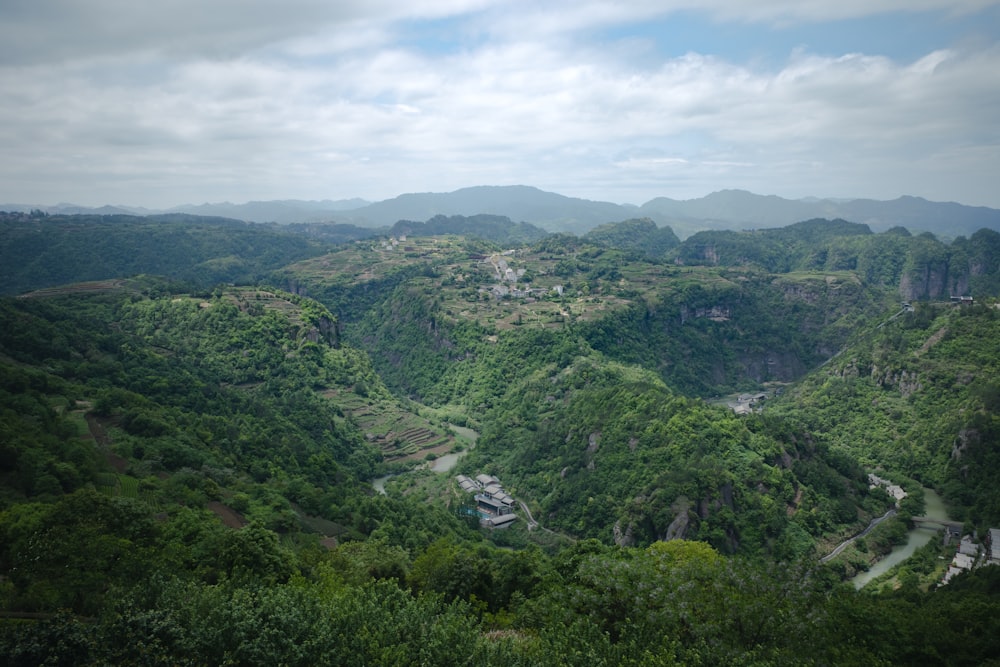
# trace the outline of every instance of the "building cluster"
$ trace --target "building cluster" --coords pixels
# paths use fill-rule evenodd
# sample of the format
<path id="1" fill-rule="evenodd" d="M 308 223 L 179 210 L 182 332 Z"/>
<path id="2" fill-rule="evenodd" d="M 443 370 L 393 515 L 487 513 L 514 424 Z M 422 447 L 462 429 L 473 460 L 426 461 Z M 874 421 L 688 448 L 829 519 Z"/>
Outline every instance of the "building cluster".
<path id="1" fill-rule="evenodd" d="M 456 479 L 462 489 L 468 493 L 473 494 L 476 502 L 476 509 L 481 518 L 482 525 L 495 528 L 507 526 L 517 518 L 514 512 L 515 499 L 506 493 L 496 477 L 484 474 L 478 474 L 474 480 L 464 475 L 458 475 Z"/>
<path id="2" fill-rule="evenodd" d="M 516 298 L 529 298 L 533 296 L 544 296 L 553 292 L 560 297 L 563 293 L 563 285 L 557 285 L 551 288 L 518 288 L 518 282 L 526 275 L 526 269 L 522 268 L 515 269 L 510 266 L 504 256 L 510 256 L 514 254 L 514 250 L 508 250 L 499 255 L 493 255 L 489 257 L 477 256 L 482 258 L 481 261 L 489 263 L 493 266 L 498 283 L 490 287 L 479 288 L 480 293 L 489 293 L 497 299 L 502 299 L 507 297 Z"/>
<path id="3" fill-rule="evenodd" d="M 987 565 L 1000 565 L 1000 528 L 990 528 L 982 549 L 972 536 L 968 535 L 962 537 L 955 555 L 952 560 L 946 573 L 941 582 L 941 586 L 949 583 L 952 578 L 963 572 L 969 571 L 977 567 Z"/>
<path id="4" fill-rule="evenodd" d="M 907 496 L 906 491 L 900 486 L 891 482 L 891 481 L 880 477 L 873 473 L 868 473 L 869 489 L 873 489 L 880 486 L 885 488 L 886 492 L 893 498 L 898 508 L 901 500 Z"/>
<path id="5" fill-rule="evenodd" d="M 743 394 L 739 395 L 735 403 L 730 403 L 729 406 L 736 414 L 749 414 L 754 412 L 755 408 L 759 410 L 759 406 L 767 399 L 767 392 L 760 392 L 752 394 Z"/>

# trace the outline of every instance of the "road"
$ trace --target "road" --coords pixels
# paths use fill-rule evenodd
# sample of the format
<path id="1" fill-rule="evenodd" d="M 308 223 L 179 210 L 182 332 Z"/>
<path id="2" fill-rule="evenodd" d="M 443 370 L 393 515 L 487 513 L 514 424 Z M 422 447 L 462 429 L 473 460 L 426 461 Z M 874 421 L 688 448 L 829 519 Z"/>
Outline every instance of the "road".
<path id="1" fill-rule="evenodd" d="M 539 526 L 538 522 L 534 519 L 528 507 L 523 501 L 517 500 L 518 504 L 524 512 L 527 518 L 529 530 Z"/>
<path id="2" fill-rule="evenodd" d="M 819 562 L 825 563 L 839 554 L 851 543 L 857 539 L 861 538 L 868 534 L 873 528 L 886 519 L 896 514 L 896 509 L 891 509 L 882 516 L 872 520 L 869 524 L 863 531 L 839 544 L 831 553 L 821 558 Z"/>

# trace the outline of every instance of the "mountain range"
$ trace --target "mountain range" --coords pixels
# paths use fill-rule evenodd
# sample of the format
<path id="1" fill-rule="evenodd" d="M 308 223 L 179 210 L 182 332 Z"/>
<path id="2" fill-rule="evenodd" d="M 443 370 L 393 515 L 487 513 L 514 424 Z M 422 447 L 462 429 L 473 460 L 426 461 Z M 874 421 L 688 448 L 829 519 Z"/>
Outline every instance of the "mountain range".
<path id="1" fill-rule="evenodd" d="M 700 230 L 713 230 L 779 227 L 812 218 L 838 218 L 867 225 L 876 233 L 900 226 L 914 233 L 930 232 L 946 239 L 970 235 L 982 227 L 1000 231 L 1000 209 L 969 206 L 951 202 L 934 202 L 918 197 L 904 196 L 888 201 L 865 199 L 786 199 L 773 195 L 760 195 L 741 190 L 722 190 L 697 199 L 677 200 L 661 196 L 639 206 L 569 197 L 528 186 L 476 186 L 445 193 L 412 193 L 373 203 L 362 199 L 308 201 L 300 200 L 253 201 L 242 204 L 208 203 L 157 210 L 125 206 L 84 207 L 63 203 L 52 207 L 0 204 L 0 210 L 39 210 L 63 214 L 86 213 L 106 215 L 122 214 L 139 215 L 178 213 L 225 217 L 260 223 L 335 222 L 370 227 L 388 227 L 401 220 L 423 221 L 437 215 L 467 215 L 487 214 L 505 216 L 514 221 L 532 223 L 549 231 L 582 234 L 602 224 L 636 218 L 649 218 L 661 226 L 669 225 L 682 239 Z"/>

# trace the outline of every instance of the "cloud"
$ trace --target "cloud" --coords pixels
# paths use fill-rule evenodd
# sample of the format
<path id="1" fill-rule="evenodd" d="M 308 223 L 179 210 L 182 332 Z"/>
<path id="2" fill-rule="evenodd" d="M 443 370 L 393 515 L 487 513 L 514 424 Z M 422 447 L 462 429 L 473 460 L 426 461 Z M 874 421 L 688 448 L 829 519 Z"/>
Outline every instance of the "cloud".
<path id="1" fill-rule="evenodd" d="M 433 19 L 476 11 L 489 4 L 488 0 L 336 0 L 284 0 L 278 3 L 271 0 L 160 0 L 152 3 L 121 0 L 45 0 L 6 0 L 0 14 L 0 62 L 21 64 L 48 63 L 71 59 L 114 56 L 126 53 L 165 53 L 178 58 L 231 58 L 282 41 L 304 37 L 333 28 L 365 30 L 367 24 L 384 24 L 400 20 Z"/>
<path id="2" fill-rule="evenodd" d="M 872 195 L 879 184 L 889 193 L 961 192 L 974 203 L 984 203 L 991 186 L 968 170 L 995 174 L 1000 166 L 999 131 L 992 116 L 1000 105 L 1000 52 L 992 41 L 931 49 L 908 61 L 876 53 L 820 54 L 804 49 L 759 61 L 693 51 L 676 57 L 637 47 L 629 32 L 596 40 L 591 30 L 691 8 L 694 2 L 576 2 L 568 13 L 563 3 L 469 2 L 341 2 L 294 0 L 282 4 L 220 0 L 207 15 L 201 2 L 174 0 L 149 9 L 124 2 L 55 0 L 45 3 L 14 2 L 0 14 L 0 75 L 0 143 L 5 149 L 0 198 L 43 203 L 58 198 L 96 204 L 112 201 L 164 206 L 187 201 L 364 196 L 375 200 L 408 191 L 447 190 L 467 185 L 526 183 L 581 196 L 641 200 L 662 194 L 698 196 L 726 186 L 792 195 Z M 717 20 L 788 22 L 924 8 L 952 11 L 952 2 L 754 2 L 711 0 L 706 6 Z M 957 4 L 968 12 L 991 2 Z"/>
<path id="3" fill-rule="evenodd" d="M 845 0 L 834 2 L 827 0 L 619 0 L 613 3 L 602 0 L 558 0 L 551 2 L 538 2 L 531 0 L 518 0 L 483 12 L 482 29 L 511 38 L 529 35 L 550 37 L 590 30 L 601 30 L 610 26 L 633 25 L 685 13 L 706 14 L 718 23 L 731 22 L 782 27 L 866 18 L 895 14 L 903 16 L 936 11 L 947 16 L 964 16 L 1000 6 L 1000 0 Z M 509 11 L 511 3 L 516 5 L 517 11 Z"/>

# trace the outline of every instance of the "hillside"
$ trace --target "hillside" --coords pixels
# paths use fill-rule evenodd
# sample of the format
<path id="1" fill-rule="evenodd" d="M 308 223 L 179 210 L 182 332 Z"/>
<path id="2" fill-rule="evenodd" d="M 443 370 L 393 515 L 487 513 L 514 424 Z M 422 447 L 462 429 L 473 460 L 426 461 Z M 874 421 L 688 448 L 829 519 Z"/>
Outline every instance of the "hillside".
<path id="1" fill-rule="evenodd" d="M 325 247 L 302 236 L 234 220 L 177 215 L 140 217 L 127 215 L 34 215 L 0 213 L 0 294 L 11 294 L 83 281 L 121 278 L 142 274 L 154 274 L 187 281 L 198 287 L 209 288 L 220 282 L 256 282 L 273 270 L 290 262 L 321 254 Z"/>
<path id="2" fill-rule="evenodd" d="M 373 362 L 391 387 L 425 401 L 471 403 L 469 379 L 501 333 L 516 330 L 582 338 L 595 349 L 626 363 L 639 363 L 661 374 L 670 386 L 685 392 L 706 396 L 755 387 L 767 381 L 790 381 L 837 352 L 860 321 L 892 307 L 892 295 L 880 285 L 868 285 L 850 271 L 817 269 L 776 275 L 754 267 L 679 267 L 662 259 L 647 259 L 636 253 L 592 244 L 581 238 L 553 236 L 532 246 L 504 251 L 452 237 L 416 238 L 395 244 L 384 242 L 356 244 L 286 268 L 274 278 L 280 285 L 322 301 L 342 318 L 346 338 L 372 353 Z"/>
<path id="3" fill-rule="evenodd" d="M 130 235 L 108 235 L 106 274 L 95 277 L 85 263 L 68 261 L 48 284 L 12 253 L 11 275 L 40 290 L 0 301 L 0 647 L 10 664 L 664 664 L 988 664 L 997 652 L 999 568 L 982 568 L 935 589 L 942 563 L 930 551 L 886 588 L 858 594 L 840 580 L 904 536 L 920 505 L 920 484 L 935 487 L 979 534 L 1000 522 L 995 470 L 998 398 L 997 233 L 983 230 L 953 243 L 841 221 L 813 220 L 779 230 L 701 236 L 681 243 L 670 230 L 639 220 L 600 227 L 585 237 L 560 234 L 520 240 L 536 231 L 505 219 L 446 217 L 332 247 L 309 241 L 304 232 L 199 220 L 146 229 L 133 219 L 121 229 L 152 236 L 129 257 Z M 457 473 L 496 475 L 516 500 L 514 525 L 497 531 L 479 525 L 476 500 L 453 480 Z M 871 469 L 903 483 L 912 495 L 850 555 L 823 566 L 817 559 L 894 506 L 889 494 L 867 483 Z M 57 221 L 47 242 L 21 256 L 69 257 L 71 229 L 89 249 L 88 231 L 113 232 L 113 220 Z M 968 285 L 976 302 L 959 307 L 937 297 L 901 307 L 906 290 L 937 294 Z M 216 264 L 236 251 L 241 265 L 223 285 L 192 268 Z M 191 257 L 151 251 L 155 233 L 189 238 Z M 720 393 L 764 395 L 763 411 L 737 415 Z M 451 475 L 421 465 L 474 442 Z M 457 235 L 468 224 L 490 231 L 492 238 Z M 376 493 L 369 480 L 391 472 L 397 476 Z M 155 271 L 186 278 L 184 283 L 148 276 Z"/>
<path id="4" fill-rule="evenodd" d="M 997 498 L 998 413 L 1000 409 L 1000 367 L 999 363 L 1000 319 L 994 302 L 981 305 L 920 304 L 913 312 L 904 313 L 865 335 L 819 372 L 813 374 L 769 407 L 768 413 L 796 419 L 819 438 L 871 467 L 880 466 L 912 477 L 940 490 L 957 515 L 982 529 L 1000 523 L 1000 505 Z"/>

